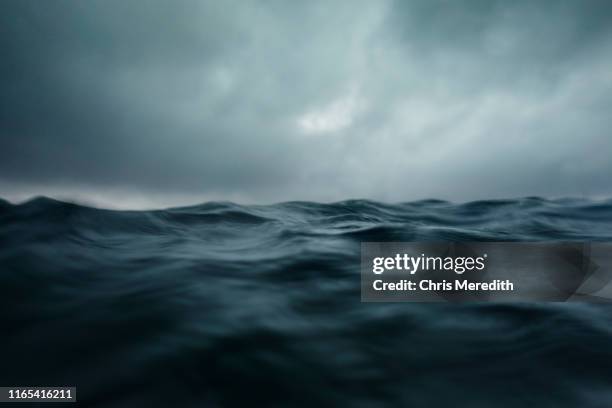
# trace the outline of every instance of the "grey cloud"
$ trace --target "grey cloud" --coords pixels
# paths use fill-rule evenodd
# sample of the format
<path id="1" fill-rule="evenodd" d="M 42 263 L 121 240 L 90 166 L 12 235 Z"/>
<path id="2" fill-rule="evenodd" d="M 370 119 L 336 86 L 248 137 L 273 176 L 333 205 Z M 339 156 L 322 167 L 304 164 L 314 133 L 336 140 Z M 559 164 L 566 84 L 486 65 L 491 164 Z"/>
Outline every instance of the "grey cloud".
<path id="1" fill-rule="evenodd" d="M 416 0 L 391 2 L 296 2 L 96 1 L 6 1 L 0 7 L 0 84 L 0 195 L 50 193 L 101 196 L 113 190 L 154 197 L 184 196 L 264 202 L 299 199 L 332 200 L 358 197 L 397 201 L 432 197 L 458 200 L 529 195 L 611 195 L 604 174 L 612 174 L 609 107 L 612 97 L 612 30 L 612 6 L 602 1 L 436 2 Z"/>

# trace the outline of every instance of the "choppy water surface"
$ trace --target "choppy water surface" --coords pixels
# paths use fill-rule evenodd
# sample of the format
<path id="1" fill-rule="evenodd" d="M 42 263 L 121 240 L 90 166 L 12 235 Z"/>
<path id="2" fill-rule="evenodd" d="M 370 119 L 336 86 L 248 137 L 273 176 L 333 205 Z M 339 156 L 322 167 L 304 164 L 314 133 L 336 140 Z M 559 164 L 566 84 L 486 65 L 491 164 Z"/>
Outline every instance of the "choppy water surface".
<path id="1" fill-rule="evenodd" d="M 218 406 L 463 407 L 612 407 L 612 308 L 587 304 L 361 304 L 359 288 L 359 253 L 361 241 L 463 241 L 612 240 L 612 201 L 522 199 L 455 204 L 432 200 L 392 205 L 366 201 L 348 201 L 331 204 L 292 202 L 268 206 L 245 206 L 229 203 L 212 203 L 160 211 L 108 211 L 40 198 L 17 206 L 0 201 L 0 321 L 2 325 L 0 386 L 76 385 L 81 406 L 149 406 L 214 407 Z"/>

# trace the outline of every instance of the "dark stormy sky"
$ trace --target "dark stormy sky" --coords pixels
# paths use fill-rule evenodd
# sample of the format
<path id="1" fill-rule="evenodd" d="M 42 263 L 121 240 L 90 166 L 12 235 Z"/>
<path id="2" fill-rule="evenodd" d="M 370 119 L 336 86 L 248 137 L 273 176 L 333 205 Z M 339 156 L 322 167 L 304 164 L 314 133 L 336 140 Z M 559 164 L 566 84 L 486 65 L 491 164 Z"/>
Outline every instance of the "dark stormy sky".
<path id="1" fill-rule="evenodd" d="M 328 201 L 355 198 L 400 201 L 428 198 L 465 200 L 533 195 L 546 196 L 609 197 L 612 190 L 612 1 L 567 1 L 368 1 L 124 1 L 3 0 L 0 4 L 0 196 L 14 200 L 42 194 L 120 207 L 144 207 L 183 204 L 212 199 L 265 203 L 290 200 Z"/>

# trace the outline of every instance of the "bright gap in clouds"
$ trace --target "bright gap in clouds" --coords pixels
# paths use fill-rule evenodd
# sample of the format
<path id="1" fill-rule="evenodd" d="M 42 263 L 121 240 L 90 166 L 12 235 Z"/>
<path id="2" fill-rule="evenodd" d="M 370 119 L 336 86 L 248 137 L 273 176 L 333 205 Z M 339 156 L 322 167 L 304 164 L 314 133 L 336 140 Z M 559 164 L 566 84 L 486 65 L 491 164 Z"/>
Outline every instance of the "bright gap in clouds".
<path id="1" fill-rule="evenodd" d="M 356 116 L 364 107 L 364 101 L 358 96 L 356 92 L 352 92 L 351 94 L 333 101 L 326 106 L 307 112 L 298 118 L 297 122 L 299 129 L 305 133 L 326 133 L 339 131 L 349 127 L 353 122 Z"/>

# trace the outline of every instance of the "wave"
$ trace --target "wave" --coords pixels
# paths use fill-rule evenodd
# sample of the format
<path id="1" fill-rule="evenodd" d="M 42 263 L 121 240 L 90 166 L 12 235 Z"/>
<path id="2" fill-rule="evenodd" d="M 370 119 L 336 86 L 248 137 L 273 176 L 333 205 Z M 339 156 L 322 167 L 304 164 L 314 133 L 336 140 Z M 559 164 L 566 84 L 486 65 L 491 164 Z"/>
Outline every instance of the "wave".
<path id="1" fill-rule="evenodd" d="M 612 366 L 612 315 L 608 306 L 581 304 L 360 304 L 359 265 L 361 241 L 612 241 L 612 202 L 577 199 L 550 200 L 534 197 L 512 200 L 488 200 L 458 204 L 437 200 L 389 204 L 366 200 L 352 200 L 327 204 L 295 201 L 269 205 L 243 205 L 227 202 L 211 202 L 193 206 L 149 211 L 119 211 L 95 208 L 41 197 L 17 205 L 0 200 L 0 320 L 3 328 L 0 345 L 4 353 L 0 383 L 7 385 L 77 385 L 79 401 L 88 406 L 346 406 L 595 407 L 612 405 L 612 394 L 606 383 Z"/>

